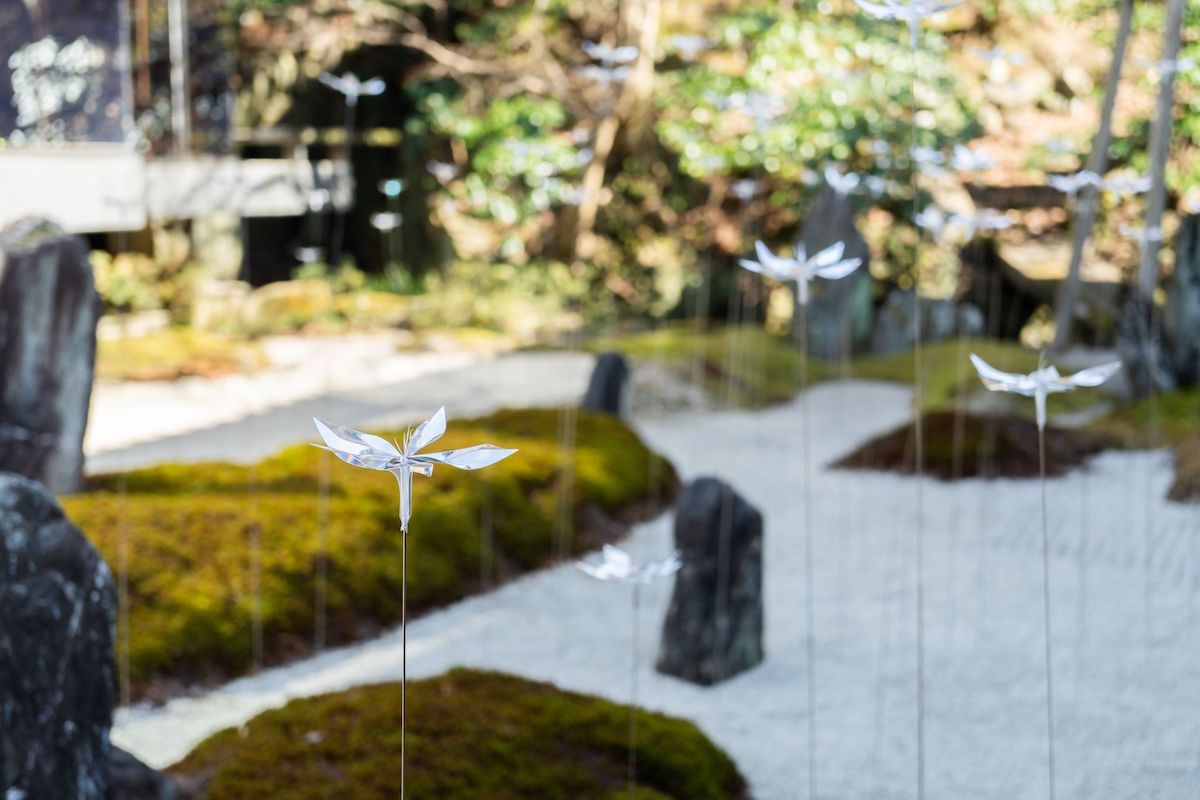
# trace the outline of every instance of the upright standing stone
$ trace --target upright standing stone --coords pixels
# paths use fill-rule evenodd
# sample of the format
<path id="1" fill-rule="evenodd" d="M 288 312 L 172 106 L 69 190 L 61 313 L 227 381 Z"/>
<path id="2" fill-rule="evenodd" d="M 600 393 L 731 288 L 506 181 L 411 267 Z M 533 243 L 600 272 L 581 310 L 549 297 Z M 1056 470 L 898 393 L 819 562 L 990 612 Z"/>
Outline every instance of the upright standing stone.
<path id="1" fill-rule="evenodd" d="M 83 470 L 82 446 L 92 386 L 96 344 L 95 334 L 100 308 L 84 241 L 48 222 L 29 218 L 0 230 L 0 470 L 19 473 L 43 483 L 54 493 L 78 490 Z"/>
<path id="2" fill-rule="evenodd" d="M 686 487 L 679 501 L 675 521 L 675 539 L 682 561 L 665 621 L 657 670 L 702 685 L 712 685 L 757 665 L 763 658 L 763 609 L 762 592 L 763 516 L 727 484 L 714 478 L 700 478 Z"/>
<path id="3" fill-rule="evenodd" d="M 631 374 L 627 361 L 621 354 L 614 352 L 605 352 L 598 357 L 581 404 L 583 408 L 606 413 L 620 417 L 628 416 L 631 403 Z"/>
<path id="4" fill-rule="evenodd" d="M 43 487 L 20 476 L 0 473 L 0 796 L 25 800 L 108 800 L 110 793 L 110 729 L 114 698 L 113 642 L 117 600 L 112 576 L 106 564 Z"/>
<path id="5" fill-rule="evenodd" d="M 1160 391 L 1170 391 L 1176 387 L 1174 372 L 1164 330 L 1162 311 L 1157 308 L 1153 300 L 1145 297 L 1135 287 L 1131 290 L 1122 310 L 1117 332 L 1117 346 L 1123 365 L 1122 371 L 1128 381 L 1134 396 L 1141 397 Z"/>
<path id="6" fill-rule="evenodd" d="M 825 186 L 805 221 L 801 239 L 809 256 L 836 242 L 845 242 L 844 258 L 862 258 L 862 265 L 854 273 L 838 281 L 814 280 L 807 312 L 809 337 L 808 346 L 810 354 L 825 359 L 839 358 L 844 352 L 857 353 L 865 351 L 871 342 L 874 308 L 873 283 L 869 270 L 870 250 L 855 224 L 855 210 L 851 198 Z"/>
<path id="7" fill-rule="evenodd" d="M 1175 268 L 1166 286 L 1165 327 L 1171 350 L 1171 362 L 1178 386 L 1193 386 L 1200 382 L 1200 215 L 1188 215 L 1181 219 L 1175 247 Z"/>

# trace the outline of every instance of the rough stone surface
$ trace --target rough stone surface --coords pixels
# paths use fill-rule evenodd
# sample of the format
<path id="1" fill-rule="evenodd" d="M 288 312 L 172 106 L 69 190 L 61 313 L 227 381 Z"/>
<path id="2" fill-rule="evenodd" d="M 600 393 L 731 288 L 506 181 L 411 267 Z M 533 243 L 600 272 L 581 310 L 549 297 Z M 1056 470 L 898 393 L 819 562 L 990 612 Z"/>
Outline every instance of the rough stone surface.
<path id="1" fill-rule="evenodd" d="M 1200 382 L 1200 214 L 1182 217 L 1175 245 L 1175 269 L 1166 286 L 1165 328 L 1171 352 L 1171 364 L 1178 386 L 1193 386 Z"/>
<path id="2" fill-rule="evenodd" d="M 96 329 L 100 308 L 84 241 L 46 221 L 31 219 L 19 221 L 0 231 L 0 376 L 0 470 L 15 472 L 40 481 L 56 493 L 75 491 L 83 478 L 83 440 L 94 373 Z"/>
<path id="3" fill-rule="evenodd" d="M 916 314 L 915 293 L 894 288 L 888 295 L 878 311 L 875 328 L 872 337 L 872 353 L 883 354 L 902 352 L 914 348 L 914 318 Z M 983 316 L 977 307 L 969 303 L 960 303 L 950 300 L 924 300 L 921 305 L 922 327 L 921 332 L 923 342 L 930 343 L 961 335 L 968 336 L 981 334 L 983 325 Z"/>
<path id="4" fill-rule="evenodd" d="M 846 243 L 844 258 L 862 258 L 863 264 L 854 273 L 840 280 L 832 281 L 817 279 L 812 283 L 812 295 L 807 309 L 808 329 L 808 349 L 811 355 L 827 359 L 839 358 L 847 351 L 852 354 L 864 352 L 870 346 L 874 311 L 873 281 L 869 268 L 870 250 L 855 224 L 855 209 L 851 197 L 839 194 L 826 185 L 804 223 L 801 240 L 810 255 L 838 241 Z"/>
<path id="5" fill-rule="evenodd" d="M 65 517 L 51 495 L 39 485 L 18 475 L 0 474 L 0 786 L 6 798 L 69 798 L 73 800 L 107 800 L 111 797 L 109 732 L 114 702 L 113 641 L 117 602 L 112 575 L 98 552 Z"/>
<path id="6" fill-rule="evenodd" d="M 631 371 L 625 358 L 620 353 L 606 352 L 598 356 L 581 404 L 583 408 L 622 417 L 628 416 L 631 405 Z"/>
<path id="7" fill-rule="evenodd" d="M 1122 310 L 1117 331 L 1117 344 L 1123 365 L 1123 370 L 1134 395 L 1140 397 L 1156 391 L 1168 391 L 1177 387 L 1166 337 L 1162 312 L 1136 290 L 1131 292 Z"/>
<path id="8" fill-rule="evenodd" d="M 132 755 L 114 745 L 111 749 L 111 782 L 112 800 L 171 800 L 180 794 L 174 781 L 166 775 L 149 767 Z"/>
<path id="9" fill-rule="evenodd" d="M 763 661 L 763 516 L 727 484 L 714 478 L 699 478 L 686 487 L 678 503 L 673 534 L 684 563 L 679 571 L 664 624 L 661 646 L 656 666 L 658 671 L 702 685 L 712 685 L 751 668 Z"/>

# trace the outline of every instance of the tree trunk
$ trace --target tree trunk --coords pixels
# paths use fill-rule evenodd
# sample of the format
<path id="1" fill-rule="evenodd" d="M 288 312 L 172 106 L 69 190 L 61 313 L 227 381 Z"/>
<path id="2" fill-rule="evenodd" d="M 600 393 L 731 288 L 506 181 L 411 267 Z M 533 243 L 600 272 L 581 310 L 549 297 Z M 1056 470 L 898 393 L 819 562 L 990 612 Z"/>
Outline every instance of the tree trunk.
<path id="1" fill-rule="evenodd" d="M 653 106 L 654 58 L 661 17 L 661 0 L 623 0 L 621 7 L 623 21 L 629 40 L 636 41 L 639 48 L 639 55 L 612 108 L 599 122 L 593 141 L 593 157 L 585 171 L 572 248 L 568 260 L 589 258 L 593 251 L 592 235 L 605 178 L 606 164 L 624 127 L 623 144 L 633 152 L 641 150 L 652 132 Z"/>
<path id="2" fill-rule="evenodd" d="M 1094 223 L 1098 187 L 1088 186 L 1082 190 L 1073 225 L 1073 238 L 1071 259 L 1068 272 L 1057 293 L 1055 318 L 1056 328 L 1053 349 L 1060 350 L 1068 343 L 1074 317 L 1074 308 L 1079 298 L 1083 252 Z M 1119 85 L 1121 70 L 1132 25 L 1134 0 L 1121 0 L 1118 29 L 1113 49 L 1113 55 L 1106 81 L 1105 97 L 1098 128 L 1086 169 L 1102 176 L 1107 170 L 1109 149 L 1112 136 L 1112 121 Z"/>
<path id="3" fill-rule="evenodd" d="M 1160 227 L 1165 203 L 1165 168 L 1170 145 L 1174 98 L 1175 69 L 1166 69 L 1160 76 L 1160 86 L 1155 116 L 1151 126 L 1149 147 L 1152 185 L 1147 197 L 1143 227 L 1147 231 Z M 1147 239 L 1142 247 L 1137 286 L 1139 293 L 1144 297 L 1151 299 L 1158 282 L 1158 263 L 1159 241 Z M 1168 0 L 1166 25 L 1162 57 L 1168 64 L 1177 60 L 1180 46 L 1184 0 Z"/>

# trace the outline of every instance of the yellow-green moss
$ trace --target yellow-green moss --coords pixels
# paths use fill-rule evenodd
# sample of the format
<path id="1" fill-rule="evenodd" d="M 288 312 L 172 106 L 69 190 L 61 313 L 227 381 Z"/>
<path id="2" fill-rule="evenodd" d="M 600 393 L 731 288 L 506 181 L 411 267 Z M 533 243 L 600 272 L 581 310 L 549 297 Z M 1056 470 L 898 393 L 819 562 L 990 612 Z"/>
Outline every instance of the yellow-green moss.
<path id="1" fill-rule="evenodd" d="M 456 669 L 443 676 L 408 684 L 407 790 L 410 796 L 443 800 L 533 800 L 537 798 L 570 798 L 574 800 L 616 800 L 627 797 L 629 707 L 503 674 Z M 213 735 L 171 771 L 205 800 L 313 799 L 334 797 L 349 800 L 399 796 L 400 684 L 390 683 L 355 688 L 344 692 L 299 700 L 259 716 L 243 726 Z M 637 795 L 638 799 L 721 800 L 746 797 L 745 785 L 732 760 L 689 722 L 639 710 L 637 749 Z"/>
<path id="2" fill-rule="evenodd" d="M 190 375 L 211 376 L 241 372 L 262 366 L 264 362 L 262 355 L 253 345 L 187 328 L 170 328 L 144 336 L 98 341 L 96 376 L 111 380 L 168 380 Z"/>
<path id="3" fill-rule="evenodd" d="M 397 489 L 392 475 L 353 468 L 312 447 L 299 444 L 252 466 L 218 463 L 161 466 L 92 478 L 85 493 L 62 498 L 64 508 L 118 572 L 122 563 L 121 541 L 128 543 L 130 674 L 142 692 L 153 690 L 164 681 L 194 681 L 240 674 L 251 666 L 255 540 L 261 543 L 261 612 L 267 661 L 277 662 L 305 651 L 313 639 L 317 567 L 324 558 L 328 568 L 328 635 L 331 642 L 353 640 L 399 621 L 401 574 Z M 564 479 L 560 466 L 557 410 L 505 410 L 479 420 L 456 420 L 438 447 L 454 448 L 486 441 L 520 449 L 518 454 L 478 474 L 439 468 L 430 479 L 416 477 L 416 500 L 409 539 L 409 605 L 412 612 L 444 605 L 480 588 L 485 520 L 491 520 L 494 549 L 488 559 L 502 578 L 544 565 L 560 552 L 555 526 Z M 572 507 L 577 522 L 584 504 L 621 517 L 640 503 L 669 500 L 678 481 L 672 468 L 652 453 L 626 425 L 611 416 L 579 412 Z M 597 545 L 584 529 L 569 544 L 574 553 Z M 328 498 L 322 500 L 322 475 L 328 478 Z"/>
<path id="4" fill-rule="evenodd" d="M 1200 501 L 1200 388 L 1191 388 L 1151 396 L 1120 406 L 1109 414 L 1093 423 L 1092 427 L 1105 433 L 1119 437 L 1130 447 L 1159 447 L 1168 446 L 1173 449 L 1175 477 L 1168 493 L 1170 499 L 1178 501 Z"/>
<path id="5" fill-rule="evenodd" d="M 588 347 L 594 351 L 617 350 L 632 358 L 659 361 L 684 374 L 701 378 L 712 392 L 736 405 L 755 406 L 787 401 L 799 390 L 803 359 L 791 340 L 770 334 L 760 326 L 752 325 L 701 331 L 690 325 L 678 324 L 650 332 L 594 340 Z M 1037 367 L 1038 354 L 1015 343 L 984 339 L 971 338 L 936 342 L 922 347 L 924 408 L 928 411 L 952 408 L 958 396 L 981 389 L 976 373 L 967 356 L 973 351 L 1003 370 L 1030 372 Z M 889 355 L 856 357 L 844 365 L 809 358 L 809 380 L 814 383 L 846 377 L 913 384 L 915 376 L 914 352 L 910 351 Z M 1097 402 L 1094 394 L 1079 394 L 1054 400 L 1060 409 L 1080 408 Z"/>
<path id="6" fill-rule="evenodd" d="M 596 352 L 616 350 L 631 358 L 658 361 L 688 377 L 700 380 L 714 396 L 732 405 L 754 407 L 783 402 L 791 398 L 799 388 L 804 359 L 788 340 L 772 335 L 759 326 L 735 326 L 699 331 L 690 325 L 678 324 L 664 327 L 656 331 L 592 340 L 587 347 Z M 818 381 L 829 372 L 829 367 L 813 360 L 809 380 Z"/>

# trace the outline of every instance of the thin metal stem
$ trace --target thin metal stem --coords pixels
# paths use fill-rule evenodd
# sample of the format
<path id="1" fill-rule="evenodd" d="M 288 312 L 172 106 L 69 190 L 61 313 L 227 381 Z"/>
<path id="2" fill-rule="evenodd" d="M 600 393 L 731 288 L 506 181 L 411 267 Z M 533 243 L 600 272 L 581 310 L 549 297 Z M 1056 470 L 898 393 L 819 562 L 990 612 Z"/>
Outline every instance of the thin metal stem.
<path id="1" fill-rule="evenodd" d="M 405 794 L 406 738 L 406 706 L 407 684 L 407 532 L 406 527 L 402 525 L 402 690 L 401 723 L 402 730 L 401 741 L 401 756 L 400 769 L 401 787 L 400 798 L 404 800 Z"/>
<path id="2" fill-rule="evenodd" d="M 329 269 L 337 270 L 340 266 L 344 241 L 345 220 L 346 212 L 338 209 L 334 203 L 334 227 L 331 246 Z M 345 164 L 353 177 L 353 143 L 356 102 L 352 104 L 347 96 L 345 104 L 344 133 L 343 149 Z"/>
<path id="3" fill-rule="evenodd" d="M 815 628 L 814 549 L 811 519 L 811 498 L 809 414 L 807 391 L 808 387 L 808 343 L 807 304 L 798 302 L 801 350 L 800 367 L 802 434 L 802 475 L 804 511 L 806 637 L 808 727 L 808 788 L 810 800 L 815 800 L 817 792 L 816 752 L 817 748 L 816 699 L 816 655 Z"/>
<path id="4" fill-rule="evenodd" d="M 637 754 L 637 718 L 638 696 L 638 664 L 640 655 L 639 638 L 639 623 L 640 585 L 636 580 L 633 584 L 632 599 L 632 647 L 631 672 L 631 698 L 629 728 L 629 749 L 628 788 L 630 800 L 636 800 Z"/>
<path id="5" fill-rule="evenodd" d="M 925 592 L 924 579 L 923 480 L 924 461 L 922 377 L 923 373 L 920 280 L 920 229 L 917 227 L 917 238 L 914 253 L 914 416 L 915 455 L 914 474 L 916 483 L 915 538 L 916 583 L 917 733 L 917 800 L 924 800 L 925 794 L 925 641 L 924 618 Z M 916 93 L 917 50 L 914 41 L 910 78 L 910 164 L 912 197 L 914 217 L 918 211 L 919 199 L 918 174 L 915 153 L 917 145 L 916 125 L 917 105 Z"/>
<path id="6" fill-rule="evenodd" d="M 1051 613 L 1050 554 L 1047 518 L 1046 481 L 1044 428 L 1039 425 L 1039 456 L 1041 503 L 1044 631 L 1045 649 L 1045 665 L 1047 692 L 1048 778 L 1049 799 L 1055 800 L 1055 744 L 1053 670 Z"/>

